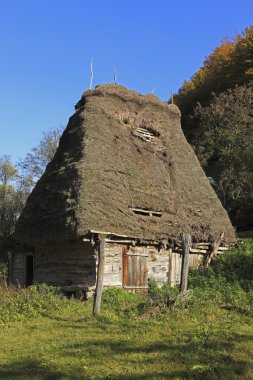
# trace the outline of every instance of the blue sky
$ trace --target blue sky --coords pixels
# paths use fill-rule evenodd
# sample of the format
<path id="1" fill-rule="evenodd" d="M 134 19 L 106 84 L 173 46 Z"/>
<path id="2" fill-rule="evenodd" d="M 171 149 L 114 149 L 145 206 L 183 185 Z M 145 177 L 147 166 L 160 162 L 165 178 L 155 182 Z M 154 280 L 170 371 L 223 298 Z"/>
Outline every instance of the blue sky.
<path id="1" fill-rule="evenodd" d="M 74 111 L 74 105 L 89 85 L 89 69 L 91 57 L 94 61 L 94 85 L 113 81 L 113 67 L 116 66 L 118 83 L 145 94 L 156 88 L 155 94 L 163 100 L 168 99 L 171 92 L 176 92 L 185 79 L 189 78 L 202 64 L 204 59 L 221 41 L 223 37 L 232 37 L 243 30 L 253 22 L 253 0 L 227 1 L 181 0 L 175 1 L 153 0 L 0 0 L 0 154 L 11 154 L 15 160 L 24 155 L 41 140 L 41 132 L 53 127 L 67 124 L 68 119 Z"/>

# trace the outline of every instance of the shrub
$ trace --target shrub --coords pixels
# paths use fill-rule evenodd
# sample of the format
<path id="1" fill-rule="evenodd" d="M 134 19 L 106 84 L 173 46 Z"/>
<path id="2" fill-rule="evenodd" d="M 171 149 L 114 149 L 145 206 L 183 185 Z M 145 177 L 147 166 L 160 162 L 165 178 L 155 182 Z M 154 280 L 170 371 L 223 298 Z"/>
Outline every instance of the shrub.
<path id="1" fill-rule="evenodd" d="M 102 302 L 103 307 L 121 317 L 130 317 L 128 316 L 134 317 L 139 315 L 139 311 L 140 305 L 146 300 L 141 295 L 127 292 L 121 288 L 109 288 L 103 293 Z"/>
<path id="2" fill-rule="evenodd" d="M 157 283 L 154 281 L 149 281 L 148 298 L 150 305 L 155 306 L 162 306 L 160 307 L 170 306 L 174 304 L 179 294 L 179 289 L 176 287 L 171 287 L 169 283 L 165 283 L 162 287 L 159 288 Z"/>
<path id="3" fill-rule="evenodd" d="M 201 274 L 196 270 L 191 270 L 189 278 L 189 287 L 193 292 L 196 301 L 199 303 L 207 301 L 212 303 L 227 304 L 235 308 L 240 308 L 248 312 L 253 312 L 253 239 L 245 239 L 244 243 L 238 247 L 219 256 L 215 259 L 213 263 L 208 269 L 205 275 Z"/>
<path id="4" fill-rule="evenodd" d="M 0 324 L 4 324 L 8 322 L 24 320 L 44 315 L 56 310 L 59 310 L 67 302 L 60 293 L 57 288 L 47 286 L 43 284 L 38 286 L 32 286 L 26 289 L 20 289 L 10 288 L 6 289 L 0 288 Z"/>

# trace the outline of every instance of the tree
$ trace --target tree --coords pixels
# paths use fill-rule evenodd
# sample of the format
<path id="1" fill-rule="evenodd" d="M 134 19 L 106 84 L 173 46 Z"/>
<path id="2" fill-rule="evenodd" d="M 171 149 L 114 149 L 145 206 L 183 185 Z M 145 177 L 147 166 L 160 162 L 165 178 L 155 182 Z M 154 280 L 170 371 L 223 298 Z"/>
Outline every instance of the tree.
<path id="1" fill-rule="evenodd" d="M 25 181 L 19 177 L 17 170 L 11 161 L 11 157 L 7 155 L 0 157 L 0 257 L 3 261 L 7 263 L 8 259 L 8 250 L 11 244 L 11 236 L 14 231 L 15 224 L 24 206 L 26 199 L 28 195 L 28 190 Z"/>
<path id="2" fill-rule="evenodd" d="M 198 128 L 196 132 L 196 139 L 194 143 L 194 148 L 203 166 L 208 174 L 215 179 L 218 185 L 218 192 L 226 207 L 232 214 L 246 208 L 249 204 L 253 204 L 253 174 L 252 170 L 253 156 L 253 81 L 248 84 L 241 86 L 237 86 L 224 92 L 217 96 L 213 96 L 212 100 L 209 106 L 204 107 L 198 104 L 194 112 L 195 118 L 198 118 Z"/>
<path id="3" fill-rule="evenodd" d="M 237 85 L 242 85 L 247 83 L 253 79 L 253 24 L 241 34 L 230 40 L 224 39 L 218 47 L 206 57 L 202 67 L 191 77 L 190 81 L 185 81 L 183 85 L 179 90 L 177 95 L 174 95 L 174 100 L 181 110 L 182 116 L 182 126 L 187 139 L 191 144 L 196 139 L 195 134 L 198 121 L 193 115 L 193 110 L 199 101 L 204 106 L 208 105 L 212 99 L 212 93 L 219 94 L 229 88 L 233 88 Z"/>
<path id="4" fill-rule="evenodd" d="M 48 163 L 52 160 L 57 149 L 60 137 L 63 131 L 63 127 L 59 128 L 53 128 L 46 132 L 42 132 L 43 136 L 41 140 L 37 146 L 32 148 L 30 152 L 26 155 L 24 159 L 20 161 L 19 166 L 22 172 L 23 177 L 29 178 L 31 182 L 31 186 L 32 188 L 43 173 Z"/>
<path id="5" fill-rule="evenodd" d="M 27 198 L 39 177 L 42 175 L 48 162 L 52 160 L 58 145 L 60 136 L 63 128 L 56 128 L 43 133 L 43 136 L 37 147 L 34 147 L 18 165 L 14 165 L 9 155 L 0 156 L 0 261 L 1 261 L 7 264 L 8 260 L 8 251 L 13 243 L 12 239 L 12 235 L 14 231 L 17 220 L 25 205 Z"/>

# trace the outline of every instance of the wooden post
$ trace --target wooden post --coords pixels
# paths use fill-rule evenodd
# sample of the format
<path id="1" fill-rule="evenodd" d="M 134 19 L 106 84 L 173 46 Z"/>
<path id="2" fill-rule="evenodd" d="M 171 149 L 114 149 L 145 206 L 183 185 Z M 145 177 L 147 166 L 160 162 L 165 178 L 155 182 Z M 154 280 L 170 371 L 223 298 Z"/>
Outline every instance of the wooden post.
<path id="1" fill-rule="evenodd" d="M 182 258 L 181 277 L 180 288 L 181 294 L 185 294 L 187 290 L 188 275 L 189 259 L 189 253 L 191 245 L 191 235 L 189 234 L 183 233 L 182 236 Z"/>
<path id="2" fill-rule="evenodd" d="M 105 237 L 103 237 L 99 236 L 98 249 L 98 266 L 96 284 L 96 288 L 94 297 L 93 310 L 93 315 L 95 316 L 99 315 L 100 311 L 101 300 L 103 287 L 104 271 L 104 255 L 105 257 L 104 251 L 105 241 Z"/>

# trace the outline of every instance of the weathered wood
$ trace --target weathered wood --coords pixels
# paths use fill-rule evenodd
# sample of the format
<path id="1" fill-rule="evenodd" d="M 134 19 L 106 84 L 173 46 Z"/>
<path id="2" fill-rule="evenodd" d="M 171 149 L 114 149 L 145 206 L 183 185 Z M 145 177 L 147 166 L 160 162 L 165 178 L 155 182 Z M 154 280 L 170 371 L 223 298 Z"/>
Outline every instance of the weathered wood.
<path id="1" fill-rule="evenodd" d="M 114 232 L 108 232 L 96 230 L 91 230 L 87 231 L 84 235 L 84 236 L 88 234 L 89 233 L 99 234 L 104 235 L 108 235 L 122 237 L 130 238 L 131 237 L 123 234 L 118 234 Z"/>
<path id="2" fill-rule="evenodd" d="M 162 213 L 157 211 L 151 210 L 149 210 L 137 208 L 130 207 L 130 208 L 133 212 L 138 213 L 145 215 L 156 216 L 161 217 L 162 215 Z"/>
<path id="3" fill-rule="evenodd" d="M 99 315 L 102 295 L 103 286 L 104 272 L 104 268 L 105 248 L 104 250 L 105 244 L 105 238 L 103 238 L 99 237 L 98 256 L 98 268 L 97 275 L 96 288 L 94 298 L 93 311 L 93 315 L 95 316 Z"/>
<path id="4" fill-rule="evenodd" d="M 180 290 L 182 294 L 185 294 L 187 290 L 188 275 L 189 259 L 189 255 L 191 244 L 191 235 L 189 234 L 183 233 L 182 236 L 182 262 L 181 277 Z"/>
<path id="5" fill-rule="evenodd" d="M 136 248 L 131 248 L 135 251 L 127 251 L 123 250 L 123 287 L 128 290 L 131 289 L 147 289 L 148 285 L 148 271 L 147 267 L 148 255 L 147 253 L 136 250 Z"/>
<path id="6" fill-rule="evenodd" d="M 206 247 L 207 248 L 196 248 L 192 247 L 191 249 L 190 247 L 190 253 L 195 254 L 199 253 L 205 255 L 205 254 L 210 253 L 210 248 Z M 217 251 L 217 255 L 218 254 L 224 253 L 223 252 L 228 250 L 230 248 L 224 247 L 219 247 Z M 176 250 L 175 248 L 175 252 L 182 253 L 182 248 L 177 248 Z"/>
<path id="7" fill-rule="evenodd" d="M 46 283 L 55 286 L 74 286 L 80 284 L 84 286 L 95 286 L 96 280 L 96 262 L 93 255 L 94 251 L 90 242 L 84 242 L 80 240 L 76 240 L 78 241 L 55 243 L 57 244 L 49 243 L 44 245 L 40 245 L 35 251 L 35 264 L 34 281 L 37 283 Z"/>
<path id="8" fill-rule="evenodd" d="M 224 233 L 222 233 L 219 239 L 212 244 L 212 247 L 210 251 L 206 253 L 206 254 L 203 261 L 203 271 L 207 271 L 206 270 L 212 259 L 218 253 L 219 247 L 224 237 Z"/>
<path id="9" fill-rule="evenodd" d="M 127 244 L 131 244 L 134 242 L 131 240 L 119 240 L 105 239 L 105 242 L 110 243 L 120 243 Z"/>

